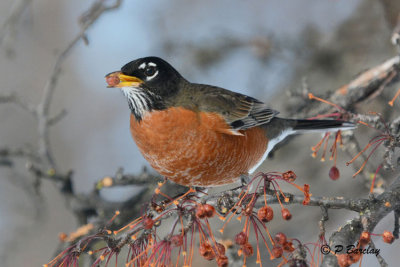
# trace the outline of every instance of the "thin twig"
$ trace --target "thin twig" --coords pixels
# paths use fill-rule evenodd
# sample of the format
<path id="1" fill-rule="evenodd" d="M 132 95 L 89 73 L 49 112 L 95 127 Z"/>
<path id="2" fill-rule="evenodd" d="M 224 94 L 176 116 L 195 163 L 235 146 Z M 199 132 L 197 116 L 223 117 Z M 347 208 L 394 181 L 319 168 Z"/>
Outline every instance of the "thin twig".
<path id="1" fill-rule="evenodd" d="M 9 32 L 11 28 L 15 27 L 15 26 L 22 17 L 22 16 L 24 12 L 28 7 L 31 4 L 32 0 L 21 0 L 19 1 L 15 1 L 13 6 L 9 12 L 6 14 L 8 14 L 2 25 L 0 27 L 0 45 L 1 45 L 4 39 Z"/>
<path id="2" fill-rule="evenodd" d="M 376 254 L 375 254 L 379 264 L 380 264 L 381 267 L 387 267 L 388 265 L 387 263 L 382 256 L 378 253 Z M 369 244 L 369 245 L 372 249 L 376 250 L 376 248 L 375 244 L 372 239 Z"/>

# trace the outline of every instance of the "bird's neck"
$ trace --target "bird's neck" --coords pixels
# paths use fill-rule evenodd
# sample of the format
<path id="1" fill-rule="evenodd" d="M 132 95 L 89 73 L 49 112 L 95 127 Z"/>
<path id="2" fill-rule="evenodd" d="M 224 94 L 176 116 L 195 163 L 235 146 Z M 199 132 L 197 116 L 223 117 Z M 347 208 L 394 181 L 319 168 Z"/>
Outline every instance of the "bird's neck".
<path id="1" fill-rule="evenodd" d="M 123 88 L 122 91 L 126 97 L 128 102 L 129 108 L 132 114 L 137 121 L 141 121 L 146 113 L 155 110 L 160 110 L 165 109 L 165 105 L 163 103 L 162 99 L 149 91 L 137 88 Z"/>

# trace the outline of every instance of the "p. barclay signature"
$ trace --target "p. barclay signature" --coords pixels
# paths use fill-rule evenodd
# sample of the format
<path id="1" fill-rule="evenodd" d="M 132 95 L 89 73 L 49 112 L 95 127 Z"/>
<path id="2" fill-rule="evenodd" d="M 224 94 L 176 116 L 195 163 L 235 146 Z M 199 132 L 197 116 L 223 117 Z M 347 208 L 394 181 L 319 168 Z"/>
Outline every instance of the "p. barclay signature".
<path id="1" fill-rule="evenodd" d="M 321 249 L 322 254 L 326 255 L 332 252 L 333 253 L 338 254 L 336 253 L 344 252 L 348 254 L 373 254 L 377 257 L 380 253 L 380 249 L 373 248 L 369 246 L 367 248 L 363 248 L 353 245 L 341 246 L 343 245 L 337 245 L 332 248 L 327 245 L 323 245 L 322 244 Z"/>

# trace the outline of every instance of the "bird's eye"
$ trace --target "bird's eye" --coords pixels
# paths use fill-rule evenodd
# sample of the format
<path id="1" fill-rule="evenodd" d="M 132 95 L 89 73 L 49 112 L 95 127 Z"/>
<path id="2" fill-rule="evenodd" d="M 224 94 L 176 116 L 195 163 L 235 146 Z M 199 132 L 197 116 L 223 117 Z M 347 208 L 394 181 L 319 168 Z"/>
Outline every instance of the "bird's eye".
<path id="1" fill-rule="evenodd" d="M 144 74 L 149 77 L 153 76 L 156 72 L 156 67 L 153 66 L 149 66 L 144 70 Z"/>

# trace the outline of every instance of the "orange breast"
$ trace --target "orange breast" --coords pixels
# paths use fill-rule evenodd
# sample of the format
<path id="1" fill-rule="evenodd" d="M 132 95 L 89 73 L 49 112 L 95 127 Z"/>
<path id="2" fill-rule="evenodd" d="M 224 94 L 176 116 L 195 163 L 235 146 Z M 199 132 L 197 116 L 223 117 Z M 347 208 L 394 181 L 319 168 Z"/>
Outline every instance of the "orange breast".
<path id="1" fill-rule="evenodd" d="M 234 135 L 229 133 L 229 127 L 223 118 L 215 113 L 196 112 L 182 108 L 170 108 L 162 111 L 153 111 L 146 114 L 140 122 L 136 121 L 133 115 L 131 115 L 131 133 L 142 154 L 155 170 L 176 183 L 188 186 L 215 186 L 235 182 L 241 174 L 247 174 L 249 170 L 259 162 L 267 149 L 268 142 L 263 129 L 257 127 L 239 132 L 244 135 Z"/>

